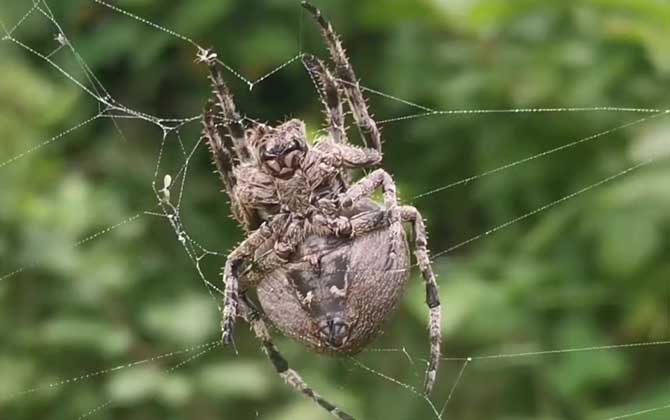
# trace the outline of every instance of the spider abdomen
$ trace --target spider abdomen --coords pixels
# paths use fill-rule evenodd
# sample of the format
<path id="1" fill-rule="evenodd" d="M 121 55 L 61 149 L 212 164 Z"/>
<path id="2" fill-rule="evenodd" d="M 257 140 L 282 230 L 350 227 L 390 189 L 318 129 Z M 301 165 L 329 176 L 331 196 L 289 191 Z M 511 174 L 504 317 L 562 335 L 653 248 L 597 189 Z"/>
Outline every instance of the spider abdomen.
<path id="1" fill-rule="evenodd" d="M 409 277 L 409 251 L 404 231 L 399 223 L 385 228 L 376 230 L 354 239 L 342 239 L 314 235 L 308 236 L 292 258 L 293 262 L 268 274 L 257 288 L 258 298 L 267 316 L 282 333 L 303 343 L 317 352 L 346 354 L 355 353 L 363 349 L 381 330 L 384 323 L 397 307 Z M 392 256 L 390 246 L 393 232 L 402 239 Z"/>

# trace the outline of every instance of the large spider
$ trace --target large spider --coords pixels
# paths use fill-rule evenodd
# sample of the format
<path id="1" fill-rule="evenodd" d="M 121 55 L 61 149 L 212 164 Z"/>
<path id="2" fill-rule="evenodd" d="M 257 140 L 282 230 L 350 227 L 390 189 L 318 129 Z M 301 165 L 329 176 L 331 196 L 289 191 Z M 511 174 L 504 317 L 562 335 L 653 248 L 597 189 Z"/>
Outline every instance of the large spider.
<path id="1" fill-rule="evenodd" d="M 340 419 L 353 419 L 312 390 L 288 364 L 274 345 L 265 322 L 266 317 L 283 333 L 300 341 L 315 351 L 333 354 L 351 354 L 360 351 L 380 330 L 383 323 L 395 309 L 408 281 L 410 264 L 408 247 L 402 222 L 410 222 L 413 226 L 416 258 L 426 284 L 426 302 L 429 308 L 430 355 L 423 390 L 429 394 L 435 381 L 440 354 L 440 306 L 435 278 L 430 265 L 423 219 L 414 207 L 397 205 L 395 182 L 388 173 L 379 168 L 351 185 L 352 169 L 378 166 L 381 162 L 381 138 L 375 122 L 370 116 L 358 82 L 337 36 L 317 8 L 303 1 L 303 6 L 318 22 L 335 66 L 333 74 L 318 58 L 304 54 L 303 61 L 327 110 L 328 135 L 316 139 L 314 147 L 307 140 L 304 122 L 293 119 L 272 127 L 241 117 L 216 65 L 216 56 L 208 52 L 201 57 L 209 66 L 214 95 L 204 114 L 204 136 L 231 203 L 232 214 L 246 232 L 247 238 L 230 253 L 223 271 L 225 281 L 222 327 L 224 344 L 231 344 L 235 320 L 239 316 L 248 321 L 274 366 L 285 381 Z M 343 93 L 366 148 L 349 145 L 344 124 Z M 371 200 L 370 196 L 380 186 L 383 192 L 383 206 Z M 255 288 L 262 312 L 258 310 L 248 293 Z"/>

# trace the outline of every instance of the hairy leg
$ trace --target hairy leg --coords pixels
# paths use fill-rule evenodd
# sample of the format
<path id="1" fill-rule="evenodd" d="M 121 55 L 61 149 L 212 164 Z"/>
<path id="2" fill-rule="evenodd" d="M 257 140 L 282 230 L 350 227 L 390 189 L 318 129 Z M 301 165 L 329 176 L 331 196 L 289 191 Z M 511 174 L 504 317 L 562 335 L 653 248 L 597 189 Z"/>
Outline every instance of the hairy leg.
<path id="1" fill-rule="evenodd" d="M 424 279 L 426 290 L 426 303 L 429 309 L 430 357 L 424 383 L 424 392 L 428 395 L 431 391 L 435 382 L 441 353 L 441 307 L 436 279 L 431 266 L 427 245 L 427 235 L 423 219 L 417 208 L 410 206 L 402 206 L 398 208 L 402 222 L 412 222 L 415 246 L 415 253 L 420 270 Z"/>
<path id="2" fill-rule="evenodd" d="M 303 63 L 316 86 L 322 101 L 326 109 L 329 131 L 333 140 L 338 144 L 342 144 L 347 142 L 346 134 L 344 126 L 344 116 L 337 84 L 331 73 L 325 66 L 321 60 L 308 54 L 303 57 Z"/>
<path id="3" fill-rule="evenodd" d="M 261 224 L 261 218 L 255 209 L 245 206 L 237 197 L 236 191 L 237 181 L 234 169 L 241 163 L 252 158 L 247 146 L 247 140 L 245 131 L 231 95 L 215 63 L 213 57 L 208 62 L 214 97 L 209 102 L 204 113 L 203 122 L 204 126 L 202 136 L 209 148 L 215 165 L 231 202 L 231 210 L 234 217 L 247 233 L 256 228 Z M 225 133 L 220 129 L 225 128 Z"/>
<path id="4" fill-rule="evenodd" d="M 260 314 L 247 299 L 243 297 L 240 303 L 241 315 L 250 325 L 254 334 L 261 342 L 266 355 L 278 373 L 287 384 L 295 390 L 298 391 L 318 404 L 336 418 L 340 420 L 354 420 L 354 418 L 325 399 L 311 388 L 307 384 L 297 372 L 289 367 L 288 363 L 278 350 L 273 341 L 265 322 Z"/>
<path id="5" fill-rule="evenodd" d="M 213 111 L 214 104 L 210 102 L 204 112 L 202 137 L 205 141 L 210 151 L 215 166 L 222 182 L 231 202 L 231 210 L 235 219 L 244 227 L 246 231 L 249 231 L 249 217 L 239 205 L 235 195 L 236 180 L 233 170 L 239 159 L 235 154 L 234 150 L 226 144 L 225 137 L 219 129 L 221 124 L 216 122 L 216 117 L 214 109 Z"/>
<path id="6" fill-rule="evenodd" d="M 370 197 L 376 189 L 381 187 L 383 192 L 384 202 L 385 207 L 389 210 L 397 206 L 397 198 L 395 182 L 391 176 L 384 169 L 377 169 L 358 181 L 345 192 L 340 195 L 339 201 L 343 207 L 351 207 L 360 199 L 364 197 Z"/>
<path id="7" fill-rule="evenodd" d="M 377 188 L 382 188 L 384 202 L 384 206 L 388 214 L 389 222 L 390 226 L 397 225 L 392 229 L 391 242 L 391 257 L 394 258 L 400 246 L 400 242 L 403 240 L 400 226 L 400 217 L 398 212 L 394 211 L 397 207 L 397 196 L 395 183 L 390 175 L 382 169 L 377 169 L 358 181 L 339 197 L 340 204 L 345 208 L 352 208 L 356 202 L 362 198 L 371 196 Z"/>
<path id="8" fill-rule="evenodd" d="M 234 178 L 233 174 L 234 160 L 230 149 L 226 147 L 224 140 L 224 136 L 220 133 L 213 108 L 214 104 L 210 101 L 205 110 L 203 120 L 203 131 L 202 136 L 209 148 L 215 165 L 228 194 L 230 195 L 234 187 Z"/>
<path id="9" fill-rule="evenodd" d="M 239 158 L 243 160 L 247 160 L 251 158 L 246 139 L 244 126 L 241 117 L 236 108 L 233 97 L 224 81 L 220 72 L 214 61 L 207 62 L 210 72 L 209 78 L 212 85 L 215 105 L 219 110 L 222 122 L 233 142 L 233 146 Z"/>
<path id="10" fill-rule="evenodd" d="M 379 131 L 375 122 L 368 113 L 367 105 L 363 96 L 357 79 L 339 39 L 335 33 L 330 23 L 325 20 L 319 9 L 307 2 L 303 1 L 302 5 L 316 20 L 320 26 L 329 51 L 336 68 L 335 75 L 341 82 L 355 120 L 365 144 L 370 144 L 379 151 L 381 151 L 381 140 Z"/>
<path id="11" fill-rule="evenodd" d="M 223 280 L 225 284 L 224 291 L 222 326 L 222 339 L 225 344 L 230 344 L 233 339 L 233 331 L 236 318 L 238 314 L 238 310 L 240 286 L 240 280 L 243 276 L 242 269 L 245 261 L 252 261 L 256 251 L 268 241 L 272 239 L 274 235 L 272 227 L 266 224 L 263 224 L 229 254 L 223 272 Z M 244 286 L 242 290 L 247 289 Z"/>
<path id="12" fill-rule="evenodd" d="M 368 212 L 350 218 L 351 237 L 361 236 L 374 230 L 392 227 L 397 219 L 412 224 L 415 246 L 415 255 L 425 283 L 426 293 L 426 303 L 429 309 L 429 321 L 430 355 L 424 383 L 424 392 L 429 395 L 435 383 L 441 352 L 441 307 L 436 279 L 431 266 L 427 246 L 427 235 L 423 220 L 417 209 L 411 206 L 401 206 L 390 209 Z"/>
<path id="13" fill-rule="evenodd" d="M 296 249 L 303 239 L 304 219 L 298 218 L 290 218 L 288 222 L 279 233 L 279 235 L 273 247 L 275 256 L 285 263 L 288 260 L 290 256 Z"/>

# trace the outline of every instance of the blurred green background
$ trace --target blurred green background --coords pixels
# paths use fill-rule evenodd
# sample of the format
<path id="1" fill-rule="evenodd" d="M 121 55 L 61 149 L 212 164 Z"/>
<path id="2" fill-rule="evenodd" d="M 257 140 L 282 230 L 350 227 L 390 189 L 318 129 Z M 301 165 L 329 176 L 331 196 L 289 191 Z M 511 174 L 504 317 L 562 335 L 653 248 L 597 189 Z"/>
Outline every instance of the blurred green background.
<path id="1" fill-rule="evenodd" d="M 238 354 L 219 347 L 175 369 L 171 369 L 200 351 L 186 352 L 34 392 L 35 387 L 218 340 L 218 309 L 166 220 L 143 212 L 158 210 L 151 187 L 162 138 L 162 130 L 144 120 L 99 118 L 41 147 L 44 141 L 98 113 L 100 104 L 44 61 L 9 40 L 0 43 L 0 278 L 0 375 L 0 419 L 24 419 L 322 419 L 326 414 L 281 383 L 243 323 L 237 331 Z M 435 259 L 444 311 L 444 353 L 450 357 L 505 354 L 667 340 L 670 336 L 670 163 L 661 157 L 670 150 L 670 120 L 662 116 L 415 201 L 428 221 L 431 250 L 438 252 L 655 156 L 660 160 Z M 670 90 L 670 2 L 657 0 L 523 1 L 316 1 L 333 22 L 364 85 L 436 109 L 618 106 L 667 109 Z M 656 346 L 473 360 L 464 372 L 445 413 L 451 419 L 601 419 L 670 404 L 670 346 Z M 647 113 L 596 112 L 457 114 L 384 123 L 385 168 L 395 175 L 404 202 L 418 194 L 640 119 Z M 191 44 L 91 1 L 48 1 L 57 22 L 112 96 L 125 105 L 150 114 L 182 118 L 200 113 L 208 95 L 205 67 L 194 62 L 195 50 Z M 297 54 L 299 48 L 325 56 L 317 30 L 295 1 L 193 1 L 120 0 L 113 3 L 215 49 L 223 61 L 253 81 Z M 354 361 L 310 354 L 285 338 L 276 337 L 288 360 L 317 390 L 360 419 L 435 419 L 427 403 L 409 390 L 362 369 Z M 416 274 L 401 308 L 372 349 L 356 358 L 362 363 L 407 385 L 420 386 L 428 347 L 421 278 Z M 203 147 L 190 160 L 180 211 L 187 232 L 206 248 L 225 253 L 241 239 Z M 241 109 L 256 119 L 275 121 L 291 115 L 305 119 L 313 133 L 322 122 L 320 103 L 304 69 L 297 60 L 250 90 L 230 73 L 226 74 Z M 36 10 L 12 34 L 18 40 L 46 56 L 58 47 L 56 27 Z M 185 159 L 178 138 L 189 151 L 198 139 L 199 123 L 195 120 L 166 138 L 159 175 L 175 174 Z M 378 120 L 422 112 L 401 102 L 367 94 Z M 463 364 L 444 360 L 433 399 L 440 410 Z M 30 1 L 1 0 L 0 19 L 10 29 L 31 6 Z M 72 54 L 64 47 L 49 57 L 90 88 Z M 201 261 L 204 275 L 217 285 L 223 257 L 208 256 Z M 645 419 L 668 419 L 670 409 L 638 415 Z M 74 244 L 135 215 L 141 215 L 100 236 Z M 12 158 L 35 147 L 40 148 L 12 162 Z"/>

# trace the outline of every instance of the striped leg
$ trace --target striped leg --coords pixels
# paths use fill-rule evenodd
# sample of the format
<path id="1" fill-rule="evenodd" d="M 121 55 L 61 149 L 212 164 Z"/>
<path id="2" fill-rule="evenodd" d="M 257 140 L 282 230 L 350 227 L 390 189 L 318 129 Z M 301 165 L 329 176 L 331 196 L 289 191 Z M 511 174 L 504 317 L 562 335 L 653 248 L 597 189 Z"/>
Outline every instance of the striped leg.
<path id="1" fill-rule="evenodd" d="M 355 216 L 350 219 L 350 225 L 351 237 L 357 237 L 378 229 L 392 227 L 395 222 L 396 218 L 404 222 L 412 223 L 414 235 L 416 259 L 425 282 L 426 292 L 426 303 L 429 309 L 429 322 L 430 354 L 429 361 L 425 376 L 424 387 L 425 394 L 430 394 L 435 383 L 441 352 L 441 307 L 436 279 L 431 266 L 427 248 L 427 237 L 424 222 L 418 210 L 411 206 L 400 206 L 392 209 L 369 212 Z"/>
<path id="2" fill-rule="evenodd" d="M 203 137 L 209 147 L 215 164 L 230 200 L 233 216 L 242 226 L 248 232 L 259 227 L 262 219 L 256 210 L 244 205 L 236 196 L 237 181 L 234 169 L 241 163 L 247 162 L 252 158 L 248 148 L 245 132 L 241 117 L 236 108 L 233 98 L 218 69 L 214 58 L 210 57 L 206 59 L 210 70 L 210 78 L 214 96 L 208 103 L 203 116 Z M 221 128 L 225 128 L 225 133 Z"/>
<path id="3" fill-rule="evenodd" d="M 224 344 L 231 344 L 233 340 L 233 331 L 235 322 L 238 312 L 240 281 L 244 262 L 251 259 L 257 249 L 273 236 L 273 231 L 271 227 L 265 224 L 255 231 L 234 250 L 229 255 L 224 268 L 223 279 L 225 284 L 224 291 L 223 307 L 222 328 L 222 339 Z"/>
<path id="4" fill-rule="evenodd" d="M 384 206 L 388 212 L 389 221 L 390 225 L 396 225 L 392 232 L 391 243 L 392 258 L 396 255 L 396 251 L 402 238 L 402 230 L 399 225 L 401 220 L 398 212 L 393 211 L 397 206 L 397 197 L 395 183 L 390 175 L 382 169 L 377 169 L 358 181 L 340 196 L 340 202 L 343 207 L 350 207 L 361 198 L 371 196 L 377 188 L 381 187 L 383 192 Z"/>
<path id="5" fill-rule="evenodd" d="M 344 124 L 344 116 L 338 90 L 337 84 L 332 75 L 319 59 L 311 55 L 305 55 L 303 58 L 303 63 L 317 88 L 322 101 L 326 109 L 330 134 L 334 141 L 339 144 L 347 142 L 346 134 Z"/>
<path id="6" fill-rule="evenodd" d="M 365 144 L 375 148 L 376 150 L 381 151 L 381 141 L 380 134 L 375 122 L 370 116 L 368 112 L 367 105 L 361 91 L 360 86 L 339 39 L 335 33 L 330 23 L 325 20 L 319 9 L 304 0 L 301 5 L 312 15 L 319 25 L 335 66 L 335 76 L 342 82 L 342 86 L 347 97 L 352 113 Z"/>
<path id="7" fill-rule="evenodd" d="M 221 118 L 236 151 L 239 158 L 245 160 L 252 158 L 247 145 L 247 140 L 245 134 L 245 128 L 242 122 L 242 119 L 236 108 L 233 97 L 224 81 L 215 61 L 209 61 L 208 64 L 210 72 L 210 79 L 212 86 L 214 97 L 214 104 L 219 109 Z"/>
<path id="8" fill-rule="evenodd" d="M 419 267 L 425 282 L 426 292 L 426 303 L 429 309 L 429 314 L 430 356 L 424 384 L 424 393 L 429 395 L 435 382 L 441 353 L 441 307 L 436 279 L 431 266 L 427 248 L 427 236 L 423 219 L 417 209 L 411 206 L 402 206 L 398 209 L 402 222 L 412 222 L 414 235 L 415 247 L 415 253 Z"/>
<path id="9" fill-rule="evenodd" d="M 391 209 L 397 206 L 397 197 L 395 183 L 391 176 L 384 169 L 377 169 L 358 181 L 340 196 L 340 203 L 345 207 L 350 207 L 361 198 L 371 196 L 377 188 L 381 187 L 383 192 L 384 204 L 387 209 Z"/>
<path id="10" fill-rule="evenodd" d="M 262 343 L 263 349 L 268 358 L 284 381 L 295 390 L 298 391 L 315 402 L 321 407 L 327 411 L 334 417 L 340 420 L 354 420 L 354 418 L 325 399 L 307 385 L 300 375 L 294 370 L 289 367 L 288 363 L 278 350 L 273 341 L 265 322 L 262 318 L 260 314 L 244 297 L 241 302 L 241 314 L 250 324 L 254 334 Z"/>

